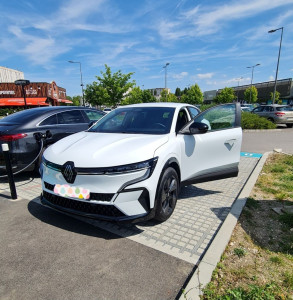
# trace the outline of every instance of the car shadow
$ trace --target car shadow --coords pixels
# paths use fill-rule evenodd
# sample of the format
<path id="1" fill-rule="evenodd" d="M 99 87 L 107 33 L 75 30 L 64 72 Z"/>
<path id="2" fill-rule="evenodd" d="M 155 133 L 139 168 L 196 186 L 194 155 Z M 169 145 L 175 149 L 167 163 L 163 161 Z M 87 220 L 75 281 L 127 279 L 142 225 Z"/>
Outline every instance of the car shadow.
<path id="1" fill-rule="evenodd" d="M 79 234 L 100 238 L 107 240 L 116 239 L 121 239 L 122 237 L 105 230 L 99 228 L 89 223 L 67 215 L 63 213 L 57 211 L 46 207 L 38 203 L 39 198 L 35 198 L 28 203 L 27 207 L 30 214 L 42 222 L 61 229 Z"/>
<path id="2" fill-rule="evenodd" d="M 216 194 L 223 193 L 220 191 L 208 190 L 197 187 L 193 185 L 187 185 L 189 186 L 185 186 L 181 187 L 181 188 L 178 199 L 180 202 L 180 199 L 184 199 L 192 197 L 206 196 Z"/>

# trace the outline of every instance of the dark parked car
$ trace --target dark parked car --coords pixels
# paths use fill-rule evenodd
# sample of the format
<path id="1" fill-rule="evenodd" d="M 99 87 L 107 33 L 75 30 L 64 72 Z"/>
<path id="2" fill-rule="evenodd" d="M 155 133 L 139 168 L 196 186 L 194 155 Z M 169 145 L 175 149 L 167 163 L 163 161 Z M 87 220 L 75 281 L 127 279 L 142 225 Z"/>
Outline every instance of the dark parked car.
<path id="1" fill-rule="evenodd" d="M 278 124 L 286 124 L 288 128 L 292 128 L 293 124 L 293 110 L 292 106 L 288 106 L 273 104 L 275 105 L 266 105 L 257 107 L 251 111 L 253 113 L 266 118 L 272 122 Z"/>
<path id="2" fill-rule="evenodd" d="M 44 142 L 44 148 L 65 137 L 74 133 L 88 129 L 89 125 L 103 117 L 105 113 L 97 109 L 82 107 L 62 107 L 46 107 L 34 108 L 15 113 L 11 115 L 7 116 L 0 120 L 0 143 L 8 143 L 11 155 L 12 166 L 14 172 L 20 170 L 32 162 L 39 152 L 41 143 L 37 141 L 38 136 L 35 133 L 40 133 L 44 134 L 49 130 L 52 136 L 48 136 Z M 0 175 L 5 174 L 6 170 L 1 146 L 0 149 Z M 37 170 L 40 160 L 38 159 L 28 170 Z"/>

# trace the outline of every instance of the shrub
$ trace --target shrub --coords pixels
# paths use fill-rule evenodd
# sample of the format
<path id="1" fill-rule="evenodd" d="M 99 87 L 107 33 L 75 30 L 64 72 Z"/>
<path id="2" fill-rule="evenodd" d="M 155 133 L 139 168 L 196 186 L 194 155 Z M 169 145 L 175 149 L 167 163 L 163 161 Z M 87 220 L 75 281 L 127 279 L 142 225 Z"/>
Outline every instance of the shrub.
<path id="1" fill-rule="evenodd" d="M 242 112 L 242 116 L 241 125 L 243 129 L 275 129 L 276 127 L 276 125 L 270 121 L 265 118 L 259 116 L 255 114 L 248 112 Z"/>

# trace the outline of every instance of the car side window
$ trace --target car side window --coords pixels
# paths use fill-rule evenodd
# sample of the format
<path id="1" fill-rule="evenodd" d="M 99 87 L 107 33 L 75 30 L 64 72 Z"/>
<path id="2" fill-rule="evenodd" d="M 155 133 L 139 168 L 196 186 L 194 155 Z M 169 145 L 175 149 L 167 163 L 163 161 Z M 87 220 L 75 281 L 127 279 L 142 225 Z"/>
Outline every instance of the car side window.
<path id="1" fill-rule="evenodd" d="M 196 108 L 192 107 L 188 107 L 188 110 L 190 114 L 192 120 L 197 114 L 198 116 L 199 112 Z"/>
<path id="2" fill-rule="evenodd" d="M 57 114 L 58 124 L 73 124 L 82 123 L 86 123 L 80 111 L 78 110 L 73 110 L 71 111 L 67 111 Z"/>
<path id="3" fill-rule="evenodd" d="M 55 113 L 54 115 L 52 115 L 47 118 L 40 123 L 39 126 L 40 126 L 56 125 L 57 123 L 57 118 Z"/>
<path id="4" fill-rule="evenodd" d="M 271 109 L 273 108 L 269 106 L 267 106 L 263 108 L 265 109 L 262 111 L 267 112 L 273 111 Z"/>
<path id="5" fill-rule="evenodd" d="M 188 119 L 187 113 L 185 109 L 181 109 L 178 114 L 178 116 L 176 126 L 176 132 L 180 131 L 184 126 L 185 125 L 187 124 L 189 120 Z"/>
<path id="6" fill-rule="evenodd" d="M 260 107 L 262 106 L 256 108 L 252 111 L 255 112 L 259 112 L 263 111 L 264 107 Z"/>
<path id="7" fill-rule="evenodd" d="M 236 108 L 234 104 L 226 104 L 228 105 L 223 105 L 215 107 L 212 108 L 200 114 L 199 118 L 195 118 L 195 121 L 198 122 L 204 123 L 208 125 L 208 131 L 227 129 L 232 128 L 235 126 L 236 120 Z"/>
<path id="8" fill-rule="evenodd" d="M 96 121 L 100 119 L 100 118 L 104 116 L 104 114 L 102 113 L 90 110 L 85 110 L 85 112 L 90 121 Z"/>

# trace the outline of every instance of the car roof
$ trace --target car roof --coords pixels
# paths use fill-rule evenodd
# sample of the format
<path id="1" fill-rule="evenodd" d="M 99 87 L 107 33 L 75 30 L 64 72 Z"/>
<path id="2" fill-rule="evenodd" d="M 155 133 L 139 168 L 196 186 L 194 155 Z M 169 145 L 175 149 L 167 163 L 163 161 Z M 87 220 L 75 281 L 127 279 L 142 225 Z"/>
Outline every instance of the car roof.
<path id="1" fill-rule="evenodd" d="M 187 106 L 195 106 L 190 104 L 185 103 L 181 103 L 165 102 L 159 102 L 153 103 L 153 102 L 151 103 L 143 103 L 135 104 L 124 106 L 121 107 L 170 107 L 175 108 Z M 121 108 L 120 106 L 119 108 Z"/>

